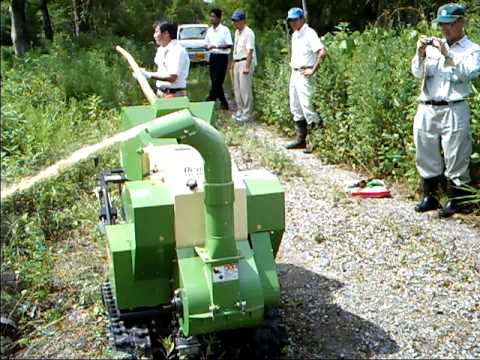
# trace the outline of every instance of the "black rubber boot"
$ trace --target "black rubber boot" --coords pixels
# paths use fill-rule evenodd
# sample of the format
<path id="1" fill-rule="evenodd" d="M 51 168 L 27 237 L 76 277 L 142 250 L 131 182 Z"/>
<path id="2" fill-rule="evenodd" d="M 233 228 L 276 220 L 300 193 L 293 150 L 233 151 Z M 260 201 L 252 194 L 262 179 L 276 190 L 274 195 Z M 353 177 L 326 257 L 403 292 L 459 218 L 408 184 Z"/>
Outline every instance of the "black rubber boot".
<path id="1" fill-rule="evenodd" d="M 421 202 L 415 206 L 415 211 L 420 212 L 425 212 L 433 210 L 436 210 L 441 207 L 439 202 L 435 196 L 438 186 L 440 178 L 439 176 L 433 178 L 423 179 L 423 192 L 424 196 Z"/>
<path id="2" fill-rule="evenodd" d="M 306 139 L 308 131 L 307 127 L 307 123 L 304 119 L 300 121 L 296 121 L 295 124 L 297 136 L 296 140 L 285 147 L 288 149 L 305 149 L 306 147 Z"/>
<path id="3" fill-rule="evenodd" d="M 319 129 L 323 127 L 323 121 L 320 117 L 319 122 L 312 122 L 312 123 L 307 125 L 307 134 L 312 134 L 314 130 Z M 302 153 L 309 154 L 313 153 L 313 146 L 311 142 L 312 141 L 308 141 L 306 147 Z"/>
<path id="4" fill-rule="evenodd" d="M 455 184 L 450 181 L 449 180 L 447 190 L 448 200 L 444 207 L 439 210 L 439 216 L 442 218 L 446 218 L 450 217 L 463 207 L 461 203 L 462 203 L 462 199 L 458 199 L 458 198 L 469 194 L 462 189 L 457 188 Z"/>

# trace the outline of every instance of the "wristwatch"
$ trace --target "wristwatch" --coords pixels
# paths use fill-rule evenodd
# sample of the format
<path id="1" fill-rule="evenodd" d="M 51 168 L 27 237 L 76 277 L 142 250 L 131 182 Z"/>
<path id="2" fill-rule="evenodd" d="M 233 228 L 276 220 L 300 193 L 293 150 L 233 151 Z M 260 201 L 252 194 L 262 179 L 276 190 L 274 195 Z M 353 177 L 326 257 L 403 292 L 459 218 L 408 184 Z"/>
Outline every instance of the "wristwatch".
<path id="1" fill-rule="evenodd" d="M 452 62 L 450 63 L 454 64 L 454 60 L 452 56 L 451 57 L 450 53 L 447 53 L 447 55 L 445 55 L 445 62 L 447 63 Z"/>

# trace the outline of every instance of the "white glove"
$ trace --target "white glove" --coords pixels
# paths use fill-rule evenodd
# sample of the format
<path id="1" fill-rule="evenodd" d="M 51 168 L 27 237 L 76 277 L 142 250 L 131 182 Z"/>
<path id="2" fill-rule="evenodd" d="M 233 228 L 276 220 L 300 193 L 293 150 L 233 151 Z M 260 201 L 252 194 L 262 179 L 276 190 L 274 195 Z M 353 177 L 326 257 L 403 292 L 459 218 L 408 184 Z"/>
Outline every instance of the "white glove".
<path id="1" fill-rule="evenodd" d="M 152 77 L 152 73 L 147 71 L 143 68 L 141 68 L 139 69 L 141 74 L 144 78 L 149 79 Z M 136 79 L 138 80 L 138 78 L 135 72 L 132 72 L 132 76 Z"/>
<path id="2" fill-rule="evenodd" d="M 146 79 L 150 79 L 152 77 L 152 73 L 148 71 L 147 72 L 144 68 L 140 68 L 141 71 L 143 75 Z"/>

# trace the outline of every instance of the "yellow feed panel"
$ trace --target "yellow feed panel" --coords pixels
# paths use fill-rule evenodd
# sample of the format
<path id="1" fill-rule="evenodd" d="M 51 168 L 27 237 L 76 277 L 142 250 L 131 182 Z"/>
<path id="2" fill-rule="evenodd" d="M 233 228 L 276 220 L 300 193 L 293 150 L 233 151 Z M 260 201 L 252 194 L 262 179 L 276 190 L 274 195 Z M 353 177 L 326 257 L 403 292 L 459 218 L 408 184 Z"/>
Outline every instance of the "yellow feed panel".
<path id="1" fill-rule="evenodd" d="M 158 146 L 150 145 L 144 148 L 144 166 L 150 170 L 148 175 L 151 179 L 169 187 L 174 205 L 175 217 L 175 237 L 177 248 L 200 246 L 204 245 L 206 231 L 205 226 L 204 183 L 204 162 L 198 151 L 187 145 L 166 145 Z M 244 240 L 248 239 L 247 220 L 247 192 L 246 187 L 234 163 L 232 161 L 232 171 L 234 182 L 235 195 L 234 208 L 234 231 L 236 240 Z M 197 186 L 193 190 L 186 184 L 196 182 Z"/>

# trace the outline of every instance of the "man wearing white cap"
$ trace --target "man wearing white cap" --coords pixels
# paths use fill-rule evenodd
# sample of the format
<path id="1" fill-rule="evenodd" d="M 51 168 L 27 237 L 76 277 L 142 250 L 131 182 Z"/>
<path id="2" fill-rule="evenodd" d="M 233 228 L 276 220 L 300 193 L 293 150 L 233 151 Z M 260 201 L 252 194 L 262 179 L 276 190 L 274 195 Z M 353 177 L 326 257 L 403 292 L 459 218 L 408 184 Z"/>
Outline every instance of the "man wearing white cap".
<path id="1" fill-rule="evenodd" d="M 287 149 L 306 149 L 306 140 L 308 129 L 307 125 L 314 126 L 321 122 L 318 114 L 314 111 L 312 101 L 313 90 L 311 78 L 318 68 L 327 53 L 315 30 L 309 27 L 304 18 L 304 11 L 299 8 L 293 8 L 288 11 L 287 20 L 293 31 L 292 38 L 292 51 L 290 64 L 292 71 L 290 79 L 289 90 L 290 110 L 294 118 L 297 136 L 295 141 L 287 145 Z M 311 149 L 304 151 L 311 152 Z"/>
<path id="2" fill-rule="evenodd" d="M 234 91 L 237 107 L 237 111 L 233 117 L 235 121 L 240 122 L 251 120 L 253 115 L 253 103 L 252 80 L 254 69 L 256 65 L 255 44 L 255 36 L 252 30 L 246 24 L 246 19 L 245 14 L 242 10 L 236 10 L 233 14 L 231 18 L 236 29 L 234 41 L 233 60 L 232 66 L 233 74 Z"/>
<path id="3" fill-rule="evenodd" d="M 421 93 L 418 99 L 420 103 L 414 121 L 414 140 L 416 147 L 416 163 L 418 171 L 423 180 L 423 200 L 414 208 L 418 212 L 424 212 L 440 208 L 439 213 L 440 217 L 449 217 L 461 208 L 459 197 L 466 194 L 460 187 L 470 182 L 469 164 L 472 147 L 469 106 L 465 99 L 472 93 L 471 81 L 480 74 L 480 46 L 469 40 L 464 31 L 465 8 L 460 4 L 450 3 L 440 7 L 435 22 L 440 26 L 444 38 L 421 38 L 417 43 L 417 52 L 412 61 L 411 67 L 413 75 L 423 80 Z M 447 193 L 449 200 L 445 206 L 441 207 L 435 195 L 442 172 L 448 181 Z"/>

